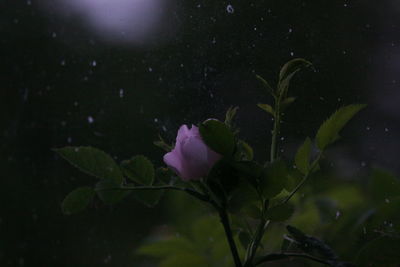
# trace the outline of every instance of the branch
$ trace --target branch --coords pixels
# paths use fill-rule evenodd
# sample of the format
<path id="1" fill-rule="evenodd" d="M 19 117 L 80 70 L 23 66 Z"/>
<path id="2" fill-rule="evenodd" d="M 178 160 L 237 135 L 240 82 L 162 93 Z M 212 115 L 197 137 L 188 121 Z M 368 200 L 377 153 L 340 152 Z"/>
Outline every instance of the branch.
<path id="1" fill-rule="evenodd" d="M 167 185 L 163 186 L 129 186 L 117 187 L 99 188 L 95 189 L 96 191 L 115 190 L 127 190 L 131 191 L 148 190 L 173 190 L 182 191 L 187 193 L 202 201 L 210 203 L 212 202 L 209 197 L 189 188 L 178 187 L 174 186 Z"/>

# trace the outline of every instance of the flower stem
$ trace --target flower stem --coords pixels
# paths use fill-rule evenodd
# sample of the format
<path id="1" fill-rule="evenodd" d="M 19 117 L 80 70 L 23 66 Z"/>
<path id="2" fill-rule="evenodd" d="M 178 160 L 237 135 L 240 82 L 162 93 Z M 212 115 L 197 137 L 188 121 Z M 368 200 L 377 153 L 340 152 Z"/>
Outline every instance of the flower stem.
<path id="1" fill-rule="evenodd" d="M 277 156 L 278 144 L 278 137 L 280 130 L 281 116 L 280 103 L 282 99 L 282 95 L 277 96 L 279 97 L 275 97 L 274 117 L 274 124 L 272 132 L 271 148 L 270 153 L 270 162 L 276 161 L 275 160 Z"/>
<path id="2" fill-rule="evenodd" d="M 227 239 L 227 240 L 229 244 L 233 259 L 236 267 L 242 267 L 242 265 L 237 249 L 235 242 L 233 238 L 232 230 L 231 229 L 229 220 L 228 215 L 225 208 L 221 208 L 218 210 L 222 225 L 223 225 Z"/>

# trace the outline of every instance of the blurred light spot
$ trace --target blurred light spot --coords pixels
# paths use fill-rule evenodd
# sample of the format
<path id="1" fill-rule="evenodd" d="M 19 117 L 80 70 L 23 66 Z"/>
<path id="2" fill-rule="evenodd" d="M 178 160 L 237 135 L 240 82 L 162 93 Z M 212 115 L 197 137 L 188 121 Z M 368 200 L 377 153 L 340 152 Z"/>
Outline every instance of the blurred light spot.
<path id="1" fill-rule="evenodd" d="M 60 13 L 68 19 L 73 19 L 82 23 L 102 37 L 112 42 L 125 42 L 142 44 L 155 35 L 160 27 L 166 25 L 163 21 L 166 6 L 165 1 L 159 0 L 67 0 L 55 0 L 50 3 L 42 2 L 52 9 L 56 9 Z M 54 12 L 51 9 L 50 13 Z"/>

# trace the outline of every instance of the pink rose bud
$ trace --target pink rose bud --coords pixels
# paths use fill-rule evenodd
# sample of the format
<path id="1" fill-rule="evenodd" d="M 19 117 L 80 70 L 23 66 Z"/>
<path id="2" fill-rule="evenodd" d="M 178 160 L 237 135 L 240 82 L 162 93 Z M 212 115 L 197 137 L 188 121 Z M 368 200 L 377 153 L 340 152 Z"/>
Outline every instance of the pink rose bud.
<path id="1" fill-rule="evenodd" d="M 163 159 L 166 164 L 172 169 L 185 181 L 192 180 L 198 180 L 202 177 L 206 176 L 215 163 L 222 157 L 218 154 L 210 149 L 204 142 L 201 137 L 198 127 L 194 126 L 193 124 L 191 130 L 186 125 L 182 125 L 178 131 L 175 147 L 172 151 L 164 155 Z"/>

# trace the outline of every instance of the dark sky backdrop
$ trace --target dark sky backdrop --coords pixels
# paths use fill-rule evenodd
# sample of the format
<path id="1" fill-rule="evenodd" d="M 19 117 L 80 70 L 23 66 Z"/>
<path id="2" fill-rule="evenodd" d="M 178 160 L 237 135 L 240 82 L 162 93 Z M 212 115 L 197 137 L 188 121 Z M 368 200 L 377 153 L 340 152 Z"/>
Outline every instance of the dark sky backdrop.
<path id="1" fill-rule="evenodd" d="M 108 207 L 96 202 L 88 211 L 76 216 L 63 216 L 59 207 L 64 195 L 77 186 L 94 182 L 91 178 L 83 175 L 55 156 L 51 148 L 69 145 L 89 145 L 101 148 L 121 160 L 136 154 L 146 154 L 158 165 L 163 153 L 151 144 L 159 132 L 170 141 L 174 139 L 175 132 L 182 123 L 197 123 L 209 117 L 221 118 L 229 105 L 238 105 L 240 109 L 238 119 L 244 138 L 255 147 L 256 154 L 261 160 L 269 138 L 270 119 L 254 105 L 269 100 L 254 77 L 256 72 L 273 82 L 281 65 L 292 57 L 303 57 L 314 63 L 315 71 L 307 70 L 296 76 L 291 92 L 299 99 L 287 112 L 283 129 L 285 153 L 290 153 L 306 135 L 313 136 L 319 124 L 335 109 L 342 105 L 357 102 L 368 103 L 368 107 L 344 132 L 345 140 L 329 153 L 339 172 L 348 175 L 360 175 L 366 167 L 377 164 L 399 173 L 398 159 L 400 128 L 400 4 L 395 1 L 296 1 L 292 0 L 220 1 L 180 1 L 159 11 L 165 18 L 163 30 L 154 32 L 148 43 L 136 44 L 107 41 L 83 24 L 85 20 L 75 14 L 58 13 L 53 5 L 47 11 L 39 1 L 4 1 L 0 2 L 0 120 L 1 124 L 0 161 L 1 176 L 0 185 L 0 266 L 132 266 L 132 251 L 151 229 L 165 221 L 167 213 L 162 205 L 155 209 L 146 209 L 131 199 L 115 207 Z M 226 8 L 231 3 L 233 11 Z"/>

